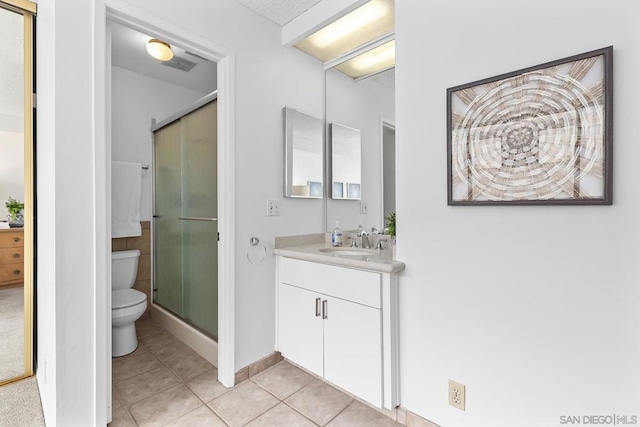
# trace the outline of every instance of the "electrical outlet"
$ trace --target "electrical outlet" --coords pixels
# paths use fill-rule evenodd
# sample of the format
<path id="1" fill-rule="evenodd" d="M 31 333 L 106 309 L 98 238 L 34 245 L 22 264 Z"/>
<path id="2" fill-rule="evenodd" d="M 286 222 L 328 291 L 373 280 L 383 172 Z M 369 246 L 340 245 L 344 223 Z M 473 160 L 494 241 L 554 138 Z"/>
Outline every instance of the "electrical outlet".
<path id="1" fill-rule="evenodd" d="M 465 386 L 456 382 L 449 380 L 448 395 L 448 401 L 450 405 L 459 409 L 465 412 L 466 392 Z"/>
<path id="2" fill-rule="evenodd" d="M 368 207 L 366 202 L 362 202 L 361 200 L 360 205 L 360 214 L 367 214 L 368 212 Z"/>
<path id="3" fill-rule="evenodd" d="M 280 214 L 280 200 L 268 200 L 268 206 L 267 215 L 270 216 L 279 216 Z"/>

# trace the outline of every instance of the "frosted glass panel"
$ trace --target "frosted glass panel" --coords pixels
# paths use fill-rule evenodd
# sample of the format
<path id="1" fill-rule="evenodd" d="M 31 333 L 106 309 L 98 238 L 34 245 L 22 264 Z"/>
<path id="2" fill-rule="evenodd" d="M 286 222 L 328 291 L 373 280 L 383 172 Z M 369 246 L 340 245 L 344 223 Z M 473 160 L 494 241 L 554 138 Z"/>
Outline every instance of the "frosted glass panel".
<path id="1" fill-rule="evenodd" d="M 181 125 L 179 121 L 163 128 L 155 133 L 155 227 L 154 231 L 155 247 L 155 301 L 173 312 L 181 315 L 183 310 L 182 291 L 182 229 L 178 218 L 182 212 L 181 177 Z"/>
<path id="2" fill-rule="evenodd" d="M 184 305 L 183 318 L 213 337 L 217 339 L 217 305 L 218 299 L 217 276 L 217 234 L 218 230 L 217 223 L 213 221 L 183 221 L 183 237 L 184 241 L 183 254 L 183 275 L 184 293 L 183 297 Z"/>
<path id="3" fill-rule="evenodd" d="M 155 133 L 155 201 L 156 205 L 155 232 L 155 301 L 212 337 L 217 338 L 217 270 L 218 248 L 217 196 L 217 106 L 215 101 L 192 112 Z"/>
<path id="4" fill-rule="evenodd" d="M 182 178 L 183 216 L 192 219 L 183 221 L 183 252 L 184 316 L 191 323 L 213 336 L 217 338 L 217 231 L 217 165 L 216 102 L 205 105 L 182 119 L 182 156 L 183 174 Z"/>
<path id="5" fill-rule="evenodd" d="M 191 217 L 217 218 L 217 149 L 216 120 L 217 114 L 216 103 L 210 103 L 182 118 L 181 122 L 182 128 L 182 179 L 183 215 Z"/>

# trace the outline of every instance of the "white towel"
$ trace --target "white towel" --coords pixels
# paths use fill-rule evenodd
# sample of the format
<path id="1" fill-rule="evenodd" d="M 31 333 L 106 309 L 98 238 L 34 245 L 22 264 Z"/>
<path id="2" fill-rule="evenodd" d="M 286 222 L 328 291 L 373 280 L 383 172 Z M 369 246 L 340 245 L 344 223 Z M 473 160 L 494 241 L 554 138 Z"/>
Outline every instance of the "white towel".
<path id="1" fill-rule="evenodd" d="M 112 164 L 112 238 L 138 236 L 142 235 L 140 222 L 141 200 L 141 163 L 118 162 L 114 161 Z"/>

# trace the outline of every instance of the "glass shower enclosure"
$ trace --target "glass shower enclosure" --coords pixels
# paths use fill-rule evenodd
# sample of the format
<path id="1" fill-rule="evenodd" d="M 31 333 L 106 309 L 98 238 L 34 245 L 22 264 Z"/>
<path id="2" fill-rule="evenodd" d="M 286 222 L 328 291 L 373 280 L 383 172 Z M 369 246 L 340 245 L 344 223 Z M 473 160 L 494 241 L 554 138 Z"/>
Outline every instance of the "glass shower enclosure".
<path id="1" fill-rule="evenodd" d="M 161 122 L 154 132 L 154 280 L 153 284 L 154 302 L 216 340 L 218 333 L 218 253 L 217 190 L 217 101 L 213 100 L 178 118 Z"/>

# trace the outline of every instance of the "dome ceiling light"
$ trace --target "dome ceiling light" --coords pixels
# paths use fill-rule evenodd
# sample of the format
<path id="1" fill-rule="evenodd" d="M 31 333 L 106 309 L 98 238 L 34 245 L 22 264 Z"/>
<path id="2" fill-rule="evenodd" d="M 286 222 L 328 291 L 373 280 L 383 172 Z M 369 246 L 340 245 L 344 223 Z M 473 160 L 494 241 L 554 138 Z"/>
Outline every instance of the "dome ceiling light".
<path id="1" fill-rule="evenodd" d="M 152 57 L 161 61 L 168 61 L 172 59 L 174 55 L 169 44 L 158 39 L 150 39 L 146 46 L 147 51 Z"/>

